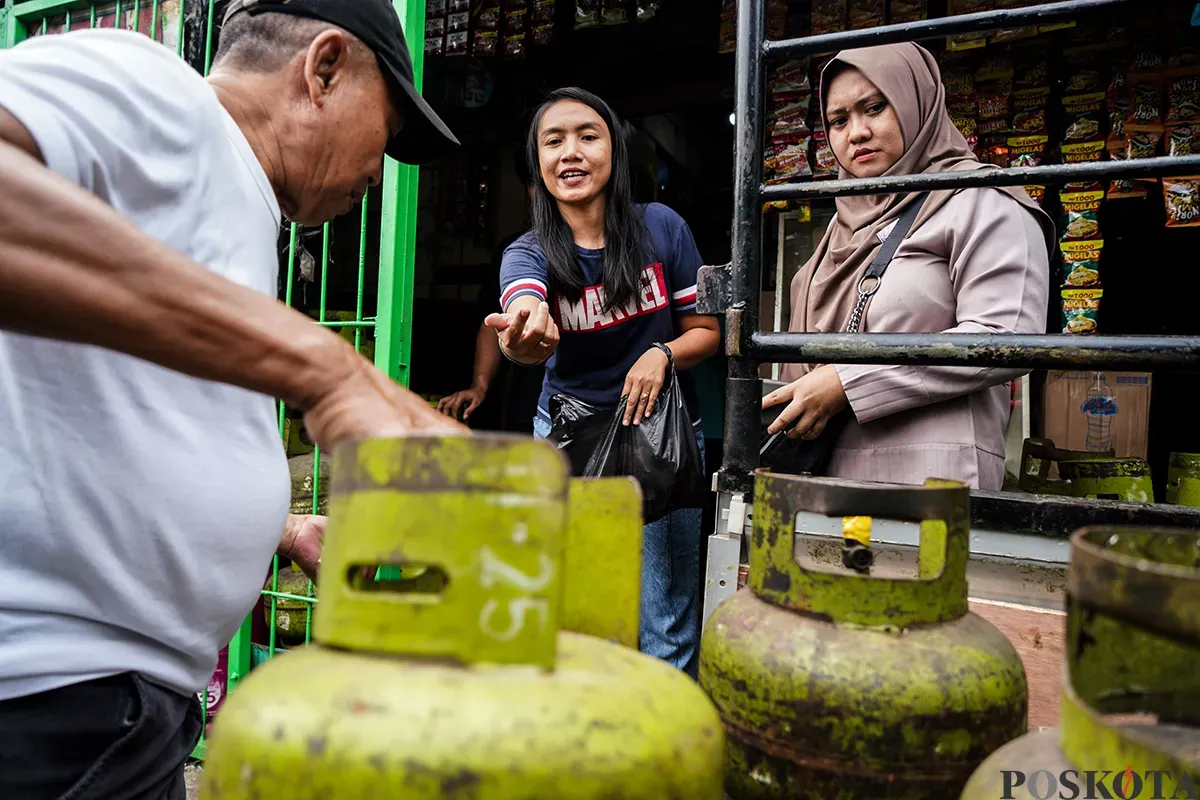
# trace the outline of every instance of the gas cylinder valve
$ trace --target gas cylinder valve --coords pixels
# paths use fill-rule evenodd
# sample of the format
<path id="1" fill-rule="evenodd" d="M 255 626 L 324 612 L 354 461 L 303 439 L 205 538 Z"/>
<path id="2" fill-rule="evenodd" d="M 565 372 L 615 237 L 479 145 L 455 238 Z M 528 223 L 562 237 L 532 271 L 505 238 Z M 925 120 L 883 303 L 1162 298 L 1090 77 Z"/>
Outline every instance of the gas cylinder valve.
<path id="1" fill-rule="evenodd" d="M 843 566 L 863 574 L 868 573 L 873 563 L 873 553 L 870 548 L 871 518 L 867 516 L 850 516 L 843 518 L 843 545 L 842 556 Z"/>

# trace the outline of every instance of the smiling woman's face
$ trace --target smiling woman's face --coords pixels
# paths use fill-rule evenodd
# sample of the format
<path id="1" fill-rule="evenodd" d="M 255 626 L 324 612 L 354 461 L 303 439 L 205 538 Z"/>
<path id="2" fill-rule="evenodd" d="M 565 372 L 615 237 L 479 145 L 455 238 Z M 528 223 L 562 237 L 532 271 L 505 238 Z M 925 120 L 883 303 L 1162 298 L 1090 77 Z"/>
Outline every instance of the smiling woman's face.
<path id="1" fill-rule="evenodd" d="M 857 69 L 848 67 L 835 76 L 829 83 L 826 95 L 826 125 L 829 142 L 839 162 L 854 178 L 879 177 L 898 161 L 905 151 L 904 137 L 897 114 L 881 91 Z"/>
<path id="2" fill-rule="evenodd" d="M 612 163 L 612 146 L 611 135 L 606 124 L 596 111 L 584 104 L 571 100 L 563 100 L 555 103 L 544 112 L 538 128 L 538 151 L 541 176 L 550 194 L 561 203 L 574 204 L 586 204 L 601 196 L 610 178 Z"/>

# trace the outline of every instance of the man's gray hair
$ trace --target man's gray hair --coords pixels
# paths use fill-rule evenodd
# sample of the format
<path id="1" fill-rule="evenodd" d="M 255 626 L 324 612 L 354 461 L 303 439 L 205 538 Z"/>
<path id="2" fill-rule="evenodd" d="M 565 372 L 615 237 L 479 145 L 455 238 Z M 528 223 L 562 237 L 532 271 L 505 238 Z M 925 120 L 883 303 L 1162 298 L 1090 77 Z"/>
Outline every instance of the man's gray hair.
<path id="1" fill-rule="evenodd" d="M 351 43 L 351 49 L 362 55 L 370 55 L 370 50 L 361 40 L 338 26 L 318 19 L 285 13 L 269 12 L 254 14 L 243 12 L 234 15 L 220 29 L 213 65 L 232 66 L 242 70 L 264 73 L 274 72 L 288 63 L 300 52 L 306 49 L 316 37 L 326 30 L 333 29 L 342 32 Z"/>

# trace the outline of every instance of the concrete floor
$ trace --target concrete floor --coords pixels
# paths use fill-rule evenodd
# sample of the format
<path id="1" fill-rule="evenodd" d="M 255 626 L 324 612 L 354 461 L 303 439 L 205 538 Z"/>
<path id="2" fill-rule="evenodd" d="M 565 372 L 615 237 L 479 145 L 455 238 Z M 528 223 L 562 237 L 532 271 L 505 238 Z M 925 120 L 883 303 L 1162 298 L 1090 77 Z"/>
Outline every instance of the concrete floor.
<path id="1" fill-rule="evenodd" d="M 198 796 L 200 777 L 202 772 L 198 764 L 190 763 L 185 766 L 185 779 L 187 787 L 187 796 L 188 800 L 196 800 Z"/>

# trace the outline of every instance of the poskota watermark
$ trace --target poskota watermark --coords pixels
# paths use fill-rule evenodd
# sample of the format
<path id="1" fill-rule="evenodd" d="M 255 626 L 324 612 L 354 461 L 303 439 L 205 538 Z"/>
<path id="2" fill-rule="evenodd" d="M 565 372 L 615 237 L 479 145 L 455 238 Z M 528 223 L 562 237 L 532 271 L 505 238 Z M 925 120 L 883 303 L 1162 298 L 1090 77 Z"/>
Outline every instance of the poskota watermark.
<path id="1" fill-rule="evenodd" d="M 1029 797 L 1038 800 L 1157 800 L 1200 800 L 1200 775 L 1195 777 L 1187 772 L 1174 773 L 1166 770 L 1147 770 L 1140 773 L 1127 766 L 1124 770 L 1066 770 L 1056 774 L 1048 770 L 1040 770 L 1029 773 L 1015 770 L 1002 770 L 1003 788 L 1002 800 L 1024 800 Z"/>

